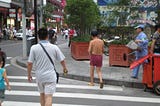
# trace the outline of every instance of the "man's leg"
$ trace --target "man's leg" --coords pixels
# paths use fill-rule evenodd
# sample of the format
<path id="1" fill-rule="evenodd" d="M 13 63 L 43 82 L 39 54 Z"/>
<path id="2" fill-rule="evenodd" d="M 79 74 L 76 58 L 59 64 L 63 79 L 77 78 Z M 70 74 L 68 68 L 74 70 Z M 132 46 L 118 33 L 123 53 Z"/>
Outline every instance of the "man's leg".
<path id="1" fill-rule="evenodd" d="M 40 93 L 40 102 L 41 106 L 45 106 L 45 94 L 44 93 Z"/>
<path id="2" fill-rule="evenodd" d="M 134 78 L 138 78 L 138 76 L 140 65 L 136 66 L 132 71 L 132 76 L 130 77 Z"/>
<path id="3" fill-rule="evenodd" d="M 45 106 L 52 106 L 52 94 L 46 94 L 45 97 Z"/>
<path id="4" fill-rule="evenodd" d="M 102 77 L 101 67 L 96 67 L 96 69 L 99 79 L 100 83 L 100 87 L 102 90 L 103 86 L 103 82 Z"/>
<path id="5" fill-rule="evenodd" d="M 90 66 L 90 85 L 94 85 L 94 79 L 93 81 L 94 77 L 94 66 Z"/>
<path id="6" fill-rule="evenodd" d="M 100 83 L 103 83 L 102 76 L 102 74 L 101 67 L 96 67 L 96 69 Z"/>
<path id="7" fill-rule="evenodd" d="M 45 106 L 52 106 L 52 97 L 55 92 L 56 88 L 56 82 L 47 82 L 49 83 L 45 83 Z"/>

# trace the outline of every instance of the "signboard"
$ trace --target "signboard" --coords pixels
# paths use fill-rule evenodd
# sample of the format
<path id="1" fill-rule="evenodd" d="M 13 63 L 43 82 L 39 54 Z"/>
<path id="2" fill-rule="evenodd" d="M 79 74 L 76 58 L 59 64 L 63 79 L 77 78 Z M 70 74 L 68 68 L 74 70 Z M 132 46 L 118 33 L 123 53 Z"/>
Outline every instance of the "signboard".
<path id="1" fill-rule="evenodd" d="M 16 9 L 9 9 L 9 17 L 14 18 L 16 17 Z"/>
<path id="2" fill-rule="evenodd" d="M 3 7 L 10 8 L 10 6 L 11 0 L 0 0 L 0 7 Z"/>
<path id="3" fill-rule="evenodd" d="M 131 6 L 136 6 L 146 8 L 153 8 L 157 6 L 158 5 L 158 1 L 156 0 L 131 0 Z"/>
<path id="4" fill-rule="evenodd" d="M 100 6 L 104 6 L 110 4 L 112 4 L 118 1 L 116 0 L 97 0 L 97 4 Z"/>

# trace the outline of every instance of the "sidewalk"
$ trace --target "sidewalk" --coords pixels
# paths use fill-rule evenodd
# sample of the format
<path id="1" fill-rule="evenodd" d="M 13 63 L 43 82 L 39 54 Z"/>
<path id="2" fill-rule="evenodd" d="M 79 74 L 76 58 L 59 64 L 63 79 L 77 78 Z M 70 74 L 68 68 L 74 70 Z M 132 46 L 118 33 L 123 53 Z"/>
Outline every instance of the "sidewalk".
<path id="1" fill-rule="evenodd" d="M 131 73 L 131 69 L 130 71 L 129 67 L 120 67 L 114 66 L 110 67 L 109 64 L 109 57 L 104 55 L 103 60 L 103 65 L 102 69 L 103 79 L 105 84 L 114 85 L 129 87 L 139 88 L 143 88 L 142 79 L 142 69 L 140 69 L 139 75 L 139 79 L 134 79 L 130 78 Z M 56 62 L 55 65 L 57 70 L 60 74 L 60 76 L 73 79 L 85 81 L 89 81 L 90 80 L 89 67 L 89 61 L 77 61 L 72 58 L 70 53 L 70 49 L 67 44 L 69 43 L 64 43 L 57 46 L 59 46 L 59 47 L 66 57 L 66 61 L 68 70 L 69 71 L 67 76 L 63 76 L 63 73 L 62 68 L 60 64 Z M 27 59 L 23 59 L 23 58 L 19 56 L 20 57 L 16 57 L 16 62 L 21 66 L 26 67 L 27 61 Z M 95 72 L 95 82 L 99 82 L 98 77 L 96 71 Z M 62 39 L 58 39 L 60 40 Z M 59 41 L 61 42 L 63 41 Z"/>

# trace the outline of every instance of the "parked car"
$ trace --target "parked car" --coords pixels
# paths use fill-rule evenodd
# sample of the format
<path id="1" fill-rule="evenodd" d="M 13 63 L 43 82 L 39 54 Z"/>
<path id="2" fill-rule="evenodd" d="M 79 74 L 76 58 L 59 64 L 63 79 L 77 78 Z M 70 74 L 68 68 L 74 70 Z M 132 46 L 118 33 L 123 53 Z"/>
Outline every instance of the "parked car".
<path id="1" fill-rule="evenodd" d="M 17 39 L 18 40 L 22 40 L 23 38 L 23 31 L 24 30 L 20 29 L 16 32 L 15 36 Z"/>
<path id="2" fill-rule="evenodd" d="M 18 40 L 22 40 L 23 38 L 23 31 L 24 30 L 20 29 L 16 32 L 15 36 L 17 39 Z M 29 37 L 33 37 L 33 35 L 26 35 L 27 40 Z"/>

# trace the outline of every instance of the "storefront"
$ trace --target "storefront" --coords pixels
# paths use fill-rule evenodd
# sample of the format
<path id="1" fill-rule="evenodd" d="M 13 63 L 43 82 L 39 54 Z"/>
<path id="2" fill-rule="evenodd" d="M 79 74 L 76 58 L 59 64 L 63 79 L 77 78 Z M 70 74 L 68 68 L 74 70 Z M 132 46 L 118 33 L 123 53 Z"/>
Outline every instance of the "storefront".
<path id="1" fill-rule="evenodd" d="M 2 30 L 3 26 L 6 26 L 7 22 L 8 10 L 10 7 L 11 0 L 1 0 L 0 3 L 0 30 Z"/>

